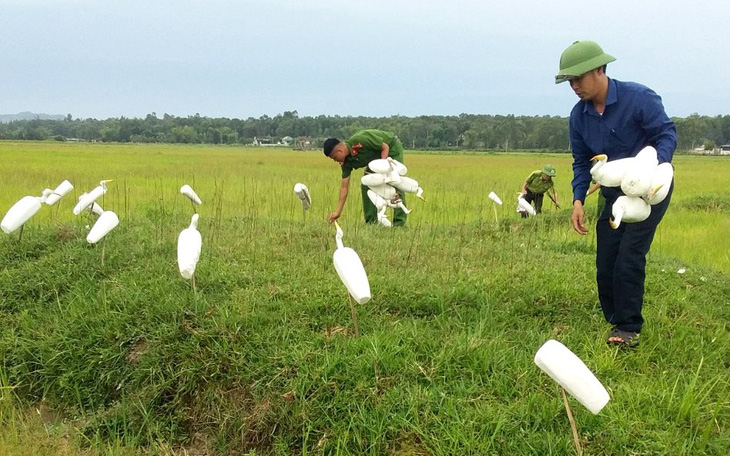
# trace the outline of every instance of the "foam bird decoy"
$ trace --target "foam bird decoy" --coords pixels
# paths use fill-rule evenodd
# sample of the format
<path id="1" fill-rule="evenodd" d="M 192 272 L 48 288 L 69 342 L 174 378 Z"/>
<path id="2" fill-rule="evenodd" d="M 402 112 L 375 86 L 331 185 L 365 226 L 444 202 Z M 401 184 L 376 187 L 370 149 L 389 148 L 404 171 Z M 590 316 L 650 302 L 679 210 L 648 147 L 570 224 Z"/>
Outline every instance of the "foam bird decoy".
<path id="1" fill-rule="evenodd" d="M 591 168 L 590 173 L 594 181 L 606 187 L 619 187 L 623 178 L 630 166 L 632 158 L 627 158 L 609 161 L 607 154 L 599 154 L 590 159 L 596 162 Z"/>
<path id="2" fill-rule="evenodd" d="M 351 248 L 344 246 L 342 241 L 343 231 L 337 222 L 335 222 L 336 232 L 336 240 L 337 248 L 333 255 L 333 260 L 334 266 L 341 280 L 354 300 L 360 304 L 364 304 L 371 300 L 371 293 L 367 275 L 363 265 L 357 253 Z"/>
<path id="3" fill-rule="evenodd" d="M 67 180 L 65 180 L 56 187 L 48 197 L 45 202 L 47 205 L 52 206 L 73 189 L 73 185 Z"/>
<path id="4" fill-rule="evenodd" d="M 488 195 L 489 199 L 490 199 L 494 202 L 499 205 L 503 205 L 502 201 L 494 191 L 490 191 L 490 192 Z"/>
<path id="5" fill-rule="evenodd" d="M 650 192 L 654 173 L 658 165 L 657 152 L 655 148 L 651 146 L 647 146 L 638 152 L 636 156 L 630 159 L 630 165 L 625 174 L 621 182 L 621 190 L 628 196 L 640 197 L 645 196 Z"/>
<path id="6" fill-rule="evenodd" d="M 105 211 L 103 209 L 98 203 L 94 202 L 92 204 L 81 210 L 87 210 L 91 213 L 93 213 L 99 216 Z M 79 196 L 79 201 L 80 201 L 87 196 L 87 193 L 84 193 Z"/>
<path id="7" fill-rule="evenodd" d="M 671 187 L 673 176 L 673 167 L 671 163 L 666 162 L 657 166 L 652 179 L 651 188 L 650 192 L 643 198 L 651 205 L 655 205 L 661 203 L 666 197 Z"/>
<path id="8" fill-rule="evenodd" d="M 397 189 L 409 193 L 415 193 L 417 198 L 426 201 L 423 195 L 423 189 L 419 185 L 417 181 L 411 178 L 405 176 L 401 176 L 400 181 L 390 184 Z"/>
<path id="9" fill-rule="evenodd" d="M 536 212 L 532 205 L 524 199 L 524 195 L 520 193 L 518 195 L 517 213 L 527 213 L 534 216 Z"/>
<path id="10" fill-rule="evenodd" d="M 301 183 L 297 183 L 294 187 L 294 192 L 299 199 L 302 205 L 304 211 L 308 210 L 311 206 L 311 197 L 308 189 L 306 185 Z"/>
<path id="11" fill-rule="evenodd" d="M 388 206 L 388 202 L 372 190 L 368 188 L 367 195 L 377 210 L 377 222 L 381 225 L 389 228 L 393 226 L 387 217 L 385 213 Z"/>
<path id="12" fill-rule="evenodd" d="M 202 204 L 202 201 L 190 185 L 184 184 L 180 189 L 180 193 L 184 195 L 190 199 L 193 206 L 194 212 L 197 213 L 195 206 Z"/>
<path id="13" fill-rule="evenodd" d="M 92 227 L 86 238 L 87 242 L 93 245 L 103 238 L 113 229 L 119 224 L 119 217 L 112 211 L 103 211 Z"/>
<path id="14" fill-rule="evenodd" d="M 106 184 L 114 180 L 109 179 L 100 181 L 100 184 L 87 194 L 83 195 L 79 200 L 73 210 L 74 215 L 79 215 L 82 211 L 90 206 L 99 198 L 107 192 L 107 188 Z"/>
<path id="15" fill-rule="evenodd" d="M 534 360 L 537 366 L 547 374 L 574 397 L 584 406 L 594 414 L 598 414 L 605 406 L 610 398 L 608 393 L 601 383 L 578 356 L 558 341 L 549 339 L 536 353 Z"/>
<path id="16" fill-rule="evenodd" d="M 643 221 L 647 219 L 651 212 L 651 207 L 644 199 L 637 197 L 623 195 L 617 198 L 612 207 L 612 214 L 613 218 L 609 221 L 610 226 L 614 229 L 618 228 L 622 222 L 629 223 L 634 223 Z"/>
<path id="17" fill-rule="evenodd" d="M 7 212 L 0 223 L 0 227 L 6 234 L 10 234 L 20 228 L 36 213 L 40 210 L 42 204 L 52 192 L 50 189 L 45 189 L 40 197 L 32 196 L 25 196 L 15 203 Z"/>
<path id="18" fill-rule="evenodd" d="M 202 247 L 202 238 L 197 228 L 199 217 L 197 213 L 192 216 L 189 227 L 181 231 L 178 238 L 177 249 L 177 256 L 179 271 L 182 277 L 191 281 L 194 291 L 195 289 L 195 282 L 194 275 Z"/>

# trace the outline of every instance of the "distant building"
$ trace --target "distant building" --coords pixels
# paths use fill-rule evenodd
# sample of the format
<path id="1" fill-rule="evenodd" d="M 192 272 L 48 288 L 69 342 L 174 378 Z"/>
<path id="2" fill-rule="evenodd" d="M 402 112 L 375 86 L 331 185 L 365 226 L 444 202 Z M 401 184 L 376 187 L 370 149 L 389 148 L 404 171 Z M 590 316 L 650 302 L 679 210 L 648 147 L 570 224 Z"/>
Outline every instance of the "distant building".
<path id="1" fill-rule="evenodd" d="M 719 154 L 722 155 L 730 155 L 730 144 L 725 144 L 727 145 L 721 145 L 719 149 Z"/>
<path id="2" fill-rule="evenodd" d="M 296 142 L 294 146 L 294 150 L 310 150 L 312 147 L 312 138 L 309 136 L 301 136 L 303 137 L 298 137 Z"/>

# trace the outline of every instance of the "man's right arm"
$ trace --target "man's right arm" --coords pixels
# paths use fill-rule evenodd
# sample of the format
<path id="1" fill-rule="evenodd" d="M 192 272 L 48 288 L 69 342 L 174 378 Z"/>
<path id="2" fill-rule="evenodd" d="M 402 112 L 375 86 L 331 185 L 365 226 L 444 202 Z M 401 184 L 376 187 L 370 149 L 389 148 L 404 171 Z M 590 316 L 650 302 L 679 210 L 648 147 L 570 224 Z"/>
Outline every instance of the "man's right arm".
<path id="1" fill-rule="evenodd" d="M 343 178 L 340 185 L 338 202 L 337 209 L 333 213 L 329 215 L 329 223 L 333 222 L 339 218 L 341 214 L 348 196 L 349 190 L 350 176 Z"/>
<path id="2" fill-rule="evenodd" d="M 573 195 L 573 210 L 571 220 L 572 225 L 575 231 L 582 235 L 586 235 L 588 231 L 585 226 L 585 215 L 583 205 L 591 179 L 590 171 L 591 165 L 590 157 L 592 156 L 592 152 L 585 143 L 571 119 L 570 131 L 570 135 L 573 159 L 573 166 L 574 176 L 572 181 Z"/>

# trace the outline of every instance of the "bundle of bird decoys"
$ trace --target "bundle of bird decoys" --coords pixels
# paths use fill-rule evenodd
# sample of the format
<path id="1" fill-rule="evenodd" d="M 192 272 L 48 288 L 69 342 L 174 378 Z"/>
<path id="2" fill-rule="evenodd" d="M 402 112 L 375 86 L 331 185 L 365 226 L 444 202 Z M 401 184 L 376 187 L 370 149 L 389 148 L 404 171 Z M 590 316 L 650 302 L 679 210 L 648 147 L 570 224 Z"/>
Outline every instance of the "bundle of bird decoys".
<path id="1" fill-rule="evenodd" d="M 612 207 L 612 214 L 613 218 L 609 221 L 612 228 L 617 229 L 622 222 L 629 223 L 634 223 L 646 220 L 651 212 L 651 206 L 661 203 L 666 197 L 671 187 L 673 176 L 673 167 L 669 161 L 658 165 L 657 150 L 651 146 L 646 146 L 634 157 L 607 161 L 608 157 L 604 154 L 598 155 L 591 159 L 596 162 L 592 167 L 590 172 L 594 181 L 605 187 L 620 187 L 624 194 L 617 199 Z"/>
<path id="2" fill-rule="evenodd" d="M 368 187 L 367 195 L 378 210 L 377 220 L 379 224 L 388 227 L 393 226 L 385 214 L 387 207 L 398 208 L 407 214 L 411 212 L 404 204 L 397 191 L 415 193 L 418 198 L 424 201 L 423 190 L 416 180 L 405 176 L 407 172 L 406 166 L 389 156 L 388 158 L 374 160 L 369 163 L 365 174 L 361 179 L 361 183 Z"/>

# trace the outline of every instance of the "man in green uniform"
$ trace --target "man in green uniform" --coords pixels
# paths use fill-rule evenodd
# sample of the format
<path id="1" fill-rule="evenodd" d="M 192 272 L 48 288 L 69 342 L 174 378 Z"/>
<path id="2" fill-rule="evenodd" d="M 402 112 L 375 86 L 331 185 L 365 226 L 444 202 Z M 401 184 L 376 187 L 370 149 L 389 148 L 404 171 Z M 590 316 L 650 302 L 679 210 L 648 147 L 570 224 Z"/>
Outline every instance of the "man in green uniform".
<path id="1" fill-rule="evenodd" d="M 535 209 L 537 213 L 542 213 L 543 196 L 546 192 L 558 209 L 559 207 L 558 199 L 552 178 L 556 176 L 556 171 L 553 165 L 548 165 L 543 166 L 542 170 L 537 170 L 531 173 L 524 182 L 522 188 L 522 194 L 527 202 L 532 204 L 534 200 Z M 527 213 L 522 213 L 522 218 L 527 217 Z"/>
<path id="2" fill-rule="evenodd" d="M 339 198 L 336 210 L 328 216 L 331 224 L 340 217 L 349 193 L 350 178 L 353 170 L 365 167 L 373 160 L 390 157 L 403 163 L 403 146 L 400 140 L 393 133 L 374 129 L 360 130 L 348 140 L 341 141 L 336 138 L 329 138 L 324 143 L 324 154 L 341 165 L 342 180 L 340 185 Z M 364 217 L 366 223 L 377 223 L 377 209 L 367 196 L 368 186 L 361 185 Z M 401 226 L 405 224 L 407 216 L 401 209 L 394 209 L 393 226 Z M 399 190 L 398 194 L 405 205 L 405 198 L 403 192 Z"/>

